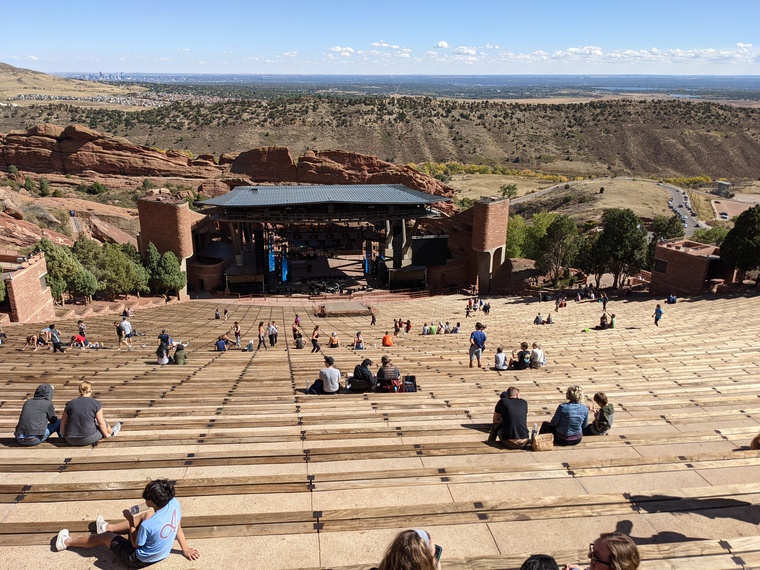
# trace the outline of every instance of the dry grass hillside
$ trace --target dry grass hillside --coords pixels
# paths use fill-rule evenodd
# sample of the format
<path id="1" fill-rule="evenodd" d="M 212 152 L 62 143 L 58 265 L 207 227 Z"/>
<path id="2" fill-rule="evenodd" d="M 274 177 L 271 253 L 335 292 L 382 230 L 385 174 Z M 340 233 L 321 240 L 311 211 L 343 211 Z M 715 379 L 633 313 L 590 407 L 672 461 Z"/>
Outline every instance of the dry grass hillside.
<path id="1" fill-rule="evenodd" d="M 89 97 L 94 98 L 101 97 L 108 98 L 126 96 L 129 92 L 143 89 L 133 87 L 129 88 L 85 81 L 66 79 L 26 69 L 14 67 L 0 62 L 0 101 L 5 102 L 20 95 L 26 96 L 62 98 L 66 97 L 77 98 Z M 36 99 L 13 100 L 14 105 L 26 106 L 41 102 Z M 107 101 L 79 101 L 80 104 L 100 106 L 113 104 L 112 100 Z"/>
<path id="2" fill-rule="evenodd" d="M 236 152 L 264 146 L 288 146 L 295 155 L 309 149 L 339 149 L 368 154 L 398 163 L 430 161 L 499 164 L 576 176 L 625 175 L 661 177 L 704 175 L 733 179 L 760 179 L 760 162 L 754 159 L 760 152 L 760 109 L 707 102 L 669 99 L 636 99 L 600 100 L 572 103 L 521 103 L 505 101 L 457 100 L 423 97 L 303 96 L 266 99 L 233 99 L 211 102 L 201 96 L 181 99 L 160 108 L 96 108 L 75 102 L 38 101 L 26 106 L 0 109 L 0 132 L 28 128 L 41 122 L 63 125 L 78 123 L 144 145 L 188 150 L 196 154 Z M 45 89 L 61 93 L 80 88 L 98 93 L 116 89 L 106 85 L 67 81 L 31 72 L 12 72 L 0 70 L 0 89 L 13 85 L 34 92 Z"/>

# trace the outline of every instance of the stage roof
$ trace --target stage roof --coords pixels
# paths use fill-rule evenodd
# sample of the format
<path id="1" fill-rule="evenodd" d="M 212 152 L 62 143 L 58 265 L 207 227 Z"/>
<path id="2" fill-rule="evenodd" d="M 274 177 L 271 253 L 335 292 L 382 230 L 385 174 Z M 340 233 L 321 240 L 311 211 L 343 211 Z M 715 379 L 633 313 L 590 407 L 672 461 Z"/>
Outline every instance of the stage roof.
<path id="1" fill-rule="evenodd" d="M 434 195 L 411 189 L 399 184 L 368 184 L 362 185 L 284 186 L 240 186 L 223 195 L 199 202 L 200 205 L 228 208 L 263 208 L 293 206 L 303 206 L 317 204 L 348 204 L 417 206 L 452 201 L 447 197 Z"/>

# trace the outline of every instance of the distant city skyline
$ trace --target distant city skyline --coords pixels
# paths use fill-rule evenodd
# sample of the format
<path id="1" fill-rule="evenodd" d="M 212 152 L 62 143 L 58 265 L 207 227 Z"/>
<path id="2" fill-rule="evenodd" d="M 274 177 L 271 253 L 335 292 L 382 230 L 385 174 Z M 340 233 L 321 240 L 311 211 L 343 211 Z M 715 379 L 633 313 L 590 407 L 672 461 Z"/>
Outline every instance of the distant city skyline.
<path id="1" fill-rule="evenodd" d="M 539 3 L 490 0 L 428 2 L 388 0 L 382 3 L 338 0 L 318 3 L 298 1 L 283 4 L 254 1 L 225 1 L 214 3 L 134 0 L 128 3 L 33 0 L 5 3 L 2 10 L 4 24 L 0 39 L 0 62 L 44 72 L 96 72 L 190 73 L 432 75 L 587 74 L 760 75 L 760 42 L 757 23 L 760 19 L 760 2 L 733 0 L 718 3 L 701 0 L 575 1 L 545 0 Z"/>

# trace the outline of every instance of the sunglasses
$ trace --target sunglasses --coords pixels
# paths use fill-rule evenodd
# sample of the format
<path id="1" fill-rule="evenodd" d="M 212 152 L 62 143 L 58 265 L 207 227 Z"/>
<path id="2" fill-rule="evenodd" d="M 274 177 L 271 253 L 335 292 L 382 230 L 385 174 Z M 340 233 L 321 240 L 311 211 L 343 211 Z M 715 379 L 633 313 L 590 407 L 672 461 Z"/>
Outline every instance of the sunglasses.
<path id="1" fill-rule="evenodd" d="M 594 543 L 589 543 L 589 551 L 588 556 L 592 563 L 603 564 L 607 566 L 611 566 L 611 560 L 604 560 L 600 558 L 597 554 L 594 549 Z"/>

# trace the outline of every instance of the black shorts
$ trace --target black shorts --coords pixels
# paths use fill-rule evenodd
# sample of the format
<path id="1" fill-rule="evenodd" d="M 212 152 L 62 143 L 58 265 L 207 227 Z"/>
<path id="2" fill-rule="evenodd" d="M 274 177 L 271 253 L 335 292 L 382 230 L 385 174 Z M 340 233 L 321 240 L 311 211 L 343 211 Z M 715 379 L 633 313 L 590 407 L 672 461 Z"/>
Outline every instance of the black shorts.
<path id="1" fill-rule="evenodd" d="M 119 560 L 123 562 L 128 568 L 147 568 L 155 563 L 150 562 L 144 562 L 138 559 L 134 548 L 129 540 L 123 536 L 117 535 L 112 540 L 109 547 Z"/>

